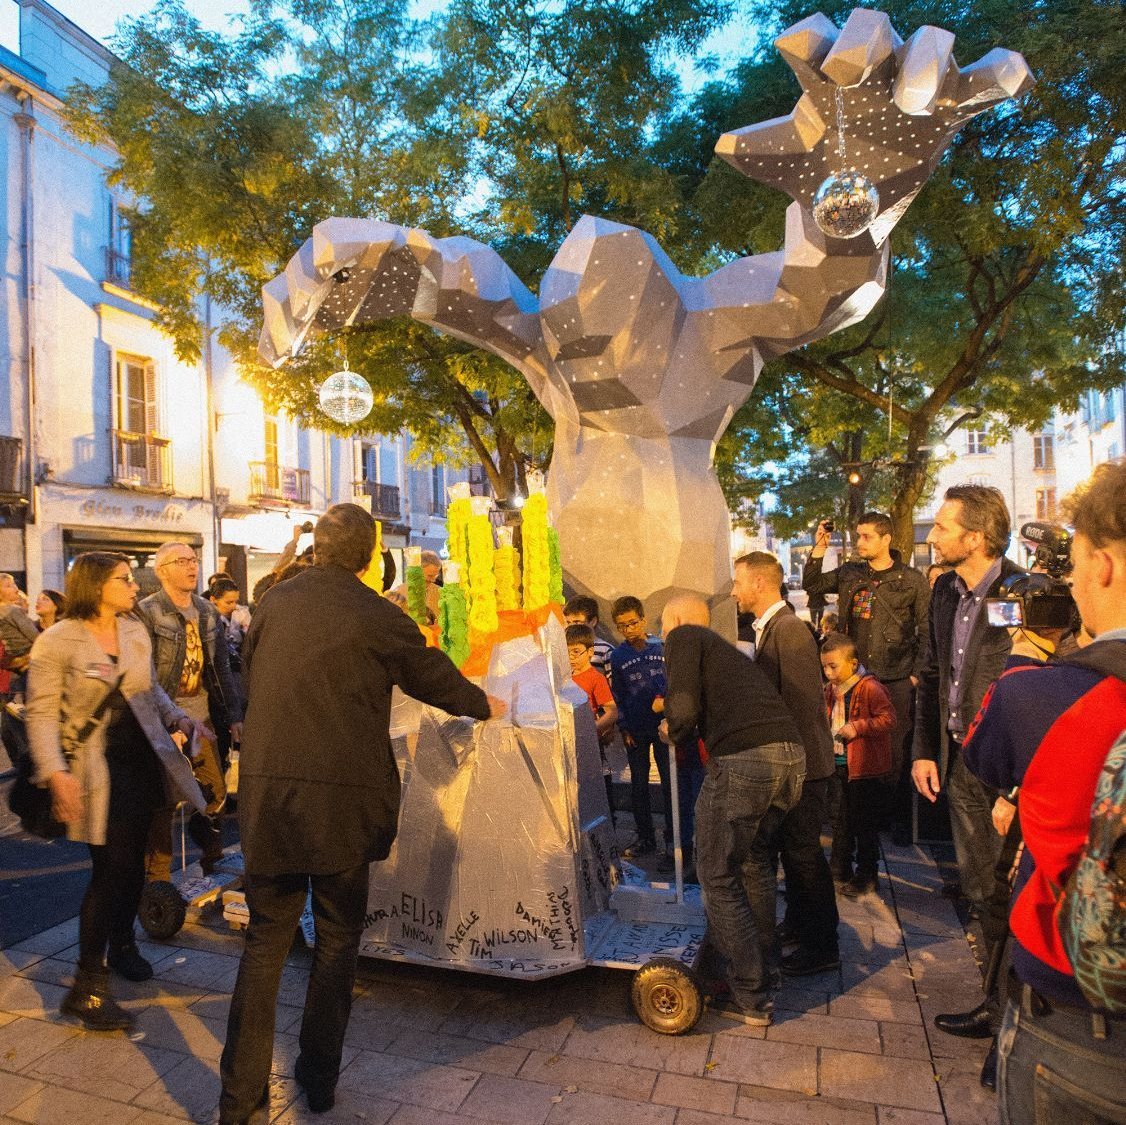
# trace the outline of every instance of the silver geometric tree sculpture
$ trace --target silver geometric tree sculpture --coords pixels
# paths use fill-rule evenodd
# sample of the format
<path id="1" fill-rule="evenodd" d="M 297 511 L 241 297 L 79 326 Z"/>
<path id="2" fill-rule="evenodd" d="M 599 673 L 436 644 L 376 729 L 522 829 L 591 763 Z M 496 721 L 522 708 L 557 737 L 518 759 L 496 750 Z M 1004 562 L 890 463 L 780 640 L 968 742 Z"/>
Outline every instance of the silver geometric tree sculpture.
<path id="1" fill-rule="evenodd" d="M 1032 76 L 1022 56 L 999 48 L 964 70 L 953 60 L 953 34 L 923 26 L 904 44 L 883 13 L 857 8 L 840 31 L 821 13 L 790 27 L 775 43 L 805 91 L 791 114 L 721 136 L 715 150 L 748 177 L 779 187 L 796 201 L 787 209 L 783 250 L 739 259 L 702 278 L 682 276 L 649 233 L 587 215 L 570 231 L 534 296 L 490 247 L 463 237 L 444 238 L 374 220 L 335 218 L 320 223 L 280 276 L 265 286 L 261 358 L 276 367 L 299 349 L 305 337 L 404 314 L 499 355 L 521 372 L 556 425 L 547 497 L 559 535 L 569 589 L 608 601 L 627 592 L 642 597 L 653 619 L 673 591 L 693 590 L 709 598 L 718 619 L 732 603 L 729 513 L 712 465 L 716 442 L 750 392 L 764 362 L 858 322 L 885 292 L 889 233 L 934 169 L 956 130 L 975 115 L 1030 88 Z M 840 167 L 837 107 L 843 108 L 846 160 L 879 189 L 879 212 L 866 233 L 848 239 L 827 236 L 815 225 L 810 207 L 819 184 Z"/>

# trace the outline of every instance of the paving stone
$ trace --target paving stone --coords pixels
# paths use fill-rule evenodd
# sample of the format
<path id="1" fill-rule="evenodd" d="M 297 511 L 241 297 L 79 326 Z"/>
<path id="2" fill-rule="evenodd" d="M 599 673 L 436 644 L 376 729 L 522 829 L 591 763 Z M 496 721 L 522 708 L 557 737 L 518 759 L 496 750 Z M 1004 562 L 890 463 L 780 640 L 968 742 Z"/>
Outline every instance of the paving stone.
<path id="1" fill-rule="evenodd" d="M 401 1105 L 389 1120 L 388 1125 L 467 1125 L 472 1122 L 478 1125 L 480 1118 L 470 1118 L 460 1114 L 443 1112 L 412 1105 Z M 347 1125 L 355 1125 L 350 1120 Z M 315 1124 L 320 1125 L 320 1119 Z M 337 1122 L 342 1118 L 335 1118 Z"/>
<path id="2" fill-rule="evenodd" d="M 378 1011 L 354 1005 L 344 1039 L 345 1044 L 358 1050 L 381 1052 L 400 1035 L 404 1026 L 396 1022 L 389 1021 Z"/>
<path id="3" fill-rule="evenodd" d="M 42 958 L 41 954 L 10 948 L 12 949 L 0 950 L 0 977 L 6 977 L 17 973 Z"/>
<path id="4" fill-rule="evenodd" d="M 579 1091 L 572 1094 L 563 1094 L 559 1102 L 552 1105 L 546 1125 L 672 1125 L 679 1113 L 676 1108 L 600 1095 L 585 1091 Z"/>
<path id="5" fill-rule="evenodd" d="M 923 1022 L 919 1006 L 912 1000 L 894 1000 L 870 993 L 844 994 L 830 1001 L 830 1015 L 848 1018 L 917 1024 Z"/>
<path id="6" fill-rule="evenodd" d="M 879 1106 L 878 1111 L 878 1119 L 879 1125 L 946 1125 L 946 1118 L 941 1114 L 936 1114 L 896 1107 Z"/>
<path id="7" fill-rule="evenodd" d="M 73 918 L 14 945 L 12 949 L 16 951 L 37 954 L 41 956 L 51 956 L 76 943 L 78 939 L 78 916 Z"/>
<path id="8" fill-rule="evenodd" d="M 287 1078 L 293 1078 L 295 1064 L 300 1052 L 299 1036 L 294 1033 L 285 1033 L 275 1032 L 271 1069 L 274 1075 Z M 348 1065 L 359 1053 L 359 1049 L 345 1044 L 342 1050 L 341 1069 Z"/>
<path id="9" fill-rule="evenodd" d="M 137 1014 L 136 1032 L 143 1034 L 145 1045 L 196 1056 L 204 1060 L 217 1062 L 225 1042 L 226 1024 L 197 1014 L 193 1009 L 171 1008 L 154 1005 L 145 1008 Z"/>
<path id="10" fill-rule="evenodd" d="M 210 993 L 201 987 L 177 983 L 157 977 L 143 982 L 133 982 L 118 978 L 112 980 L 113 995 L 118 1002 L 135 1014 L 146 1007 L 153 1006 L 186 1008 L 194 1004 Z"/>
<path id="11" fill-rule="evenodd" d="M 689 1109 L 681 1108 L 678 1112 L 676 1118 L 676 1125 L 726 1125 L 734 1119 L 729 1115 L 720 1115 Z"/>
<path id="12" fill-rule="evenodd" d="M 500 1125 L 543 1125 L 555 1103 L 553 1099 L 559 1095 L 559 1086 L 490 1074 L 481 1077 L 460 1108 L 461 1115 Z"/>
<path id="13" fill-rule="evenodd" d="M 657 1071 L 620 1063 L 537 1051 L 532 1051 L 520 1072 L 520 1078 L 555 1084 L 562 1087 L 571 1086 L 592 1092 L 645 1101 L 649 1099 L 657 1077 Z"/>
<path id="14" fill-rule="evenodd" d="M 682 1075 L 660 1074 L 650 1100 L 655 1104 L 670 1105 L 717 1114 L 733 1114 L 738 1092 L 738 1084 Z"/>
<path id="15" fill-rule="evenodd" d="M 556 1007 L 546 1008 L 542 1005 L 510 1004 L 504 1001 L 494 1001 L 483 1004 L 463 1004 L 441 1024 L 441 1032 L 494 1042 L 553 1052 L 560 1050 L 577 1023 L 573 1015 L 560 1013 Z"/>
<path id="16" fill-rule="evenodd" d="M 51 1019 L 57 1017 L 59 1005 L 70 989 L 44 982 L 39 982 L 16 976 L 8 978 L 0 984 L 0 1011 L 13 1015 L 43 1019 Z"/>
<path id="17" fill-rule="evenodd" d="M 872 993 L 893 999 L 913 1001 L 916 996 L 916 983 L 909 964 L 904 957 L 883 965 L 844 963 L 841 972 L 843 994 L 861 995 Z"/>
<path id="18" fill-rule="evenodd" d="M 800 984 L 784 979 L 782 988 L 775 997 L 775 1008 L 795 1012 L 809 1012 L 827 1014 L 830 999 L 841 994 L 840 971 L 835 969 L 831 975 L 834 982 L 830 984 L 830 974 L 822 974 L 817 977 L 803 978 Z"/>
<path id="19" fill-rule="evenodd" d="M 467 1037 L 409 1028 L 402 1031 L 388 1047 L 384 1048 L 386 1053 L 406 1056 L 424 1061 L 452 1065 L 496 1075 L 515 1076 L 528 1058 L 529 1050 L 502 1044 L 487 1044 Z"/>
<path id="20" fill-rule="evenodd" d="M 154 1110 L 144 1109 L 139 1116 L 132 1120 L 129 1125 L 183 1125 L 183 1116 L 171 1116 Z"/>
<path id="21" fill-rule="evenodd" d="M 36 959 L 16 975 L 20 978 L 53 984 L 68 990 L 73 984 L 75 972 L 74 964 L 51 957 Z"/>
<path id="22" fill-rule="evenodd" d="M 48 1021 L 29 1018 L 18 1018 L 0 1029 L 0 1070 L 16 1072 L 21 1071 L 35 1061 L 80 1034 L 77 1028 L 60 1021 Z"/>
<path id="23" fill-rule="evenodd" d="M 43 1125 L 130 1125 L 144 1112 L 141 1108 L 74 1090 L 55 1087 L 41 1087 L 10 1113 L 13 1120 Z"/>
<path id="24" fill-rule="evenodd" d="M 754 1039 L 747 1037 L 718 1035 L 714 1039 L 707 1077 L 721 1081 L 734 1082 L 811 1094 L 817 1093 L 817 1053 L 815 1048 L 803 1045 Z"/>
<path id="25" fill-rule="evenodd" d="M 980 1085 L 981 1066 L 988 1048 L 988 1042 L 980 1043 L 980 1056 L 977 1060 L 955 1059 L 936 1059 L 934 1064 L 939 1077 L 939 1084 L 948 1122 L 952 1125 L 995 1125 L 998 1115 L 997 1096 Z"/>
<path id="26" fill-rule="evenodd" d="M 174 1117 L 187 1117 L 199 1121 L 210 1121 L 217 1109 L 220 1093 L 220 1082 L 217 1063 L 193 1057 L 178 1056 L 178 1062 L 134 1097 L 133 1104 Z"/>
<path id="27" fill-rule="evenodd" d="M 307 1102 L 303 1095 L 298 1096 L 279 1117 L 274 1118 L 274 1125 L 381 1125 L 386 1125 L 399 1110 L 407 1108 L 386 1099 L 374 1098 L 361 1092 L 337 1088 L 333 1110 L 323 1113 L 314 1113 L 309 1110 Z M 423 1115 L 417 1119 L 420 1125 L 439 1125 L 446 1116 L 430 1110 L 420 1110 L 415 1107 L 409 1107 L 411 1111 Z M 464 1118 L 452 1117 L 448 1119 L 464 1124 Z"/>
<path id="28" fill-rule="evenodd" d="M 0 1114 L 8 1113 L 42 1088 L 42 1084 L 34 1080 L 0 1070 Z"/>
<path id="29" fill-rule="evenodd" d="M 862 1103 L 813 1095 L 805 1095 L 745 1085 L 741 1086 L 736 1108 L 736 1117 L 761 1125 L 876 1125 L 876 1107 Z"/>
<path id="30" fill-rule="evenodd" d="M 693 1032 L 680 1036 L 661 1035 L 640 1024 L 634 1015 L 618 1019 L 584 1013 L 577 1021 L 562 1050 L 562 1054 L 618 1063 L 624 1065 L 698 1076 L 703 1074 L 711 1038 L 699 1025 Z"/>
<path id="31" fill-rule="evenodd" d="M 847 1045 L 851 1050 L 881 1054 L 881 1043 L 878 1024 L 872 1020 L 849 1019 L 826 1015 L 810 1013 L 798 1015 L 776 1010 L 772 1024 L 767 1028 L 766 1039 L 772 1041 L 806 1044 L 813 1046 L 832 1044 Z"/>
<path id="32" fill-rule="evenodd" d="M 178 984 L 197 987 L 207 991 L 233 991 L 239 961 L 234 957 L 202 950 L 182 949 L 161 961 L 157 968 L 156 979 Z"/>
<path id="33" fill-rule="evenodd" d="M 894 1057 L 913 1059 L 930 1060 L 931 1054 L 927 1029 L 922 1026 L 917 1026 L 901 1023 L 886 1022 L 879 1024 L 880 1036 L 883 1054 Z"/>
<path id="34" fill-rule="evenodd" d="M 820 1092 L 829 1096 L 930 1111 L 941 1111 L 942 1107 L 930 1062 L 864 1054 L 825 1047 L 820 1050 Z"/>
<path id="35" fill-rule="evenodd" d="M 118 1101 L 128 1101 L 176 1068 L 185 1058 L 183 1053 L 148 1046 L 142 1042 L 133 1042 L 119 1034 L 84 1033 L 67 1040 L 23 1069 L 23 1074 L 51 1083 Z"/>
<path id="36" fill-rule="evenodd" d="M 447 1112 L 457 1111 L 480 1077 L 480 1073 L 453 1067 L 425 1063 L 418 1060 L 361 1050 L 354 1060 L 341 1072 L 338 1087 L 366 1092 L 373 1096 Z"/>

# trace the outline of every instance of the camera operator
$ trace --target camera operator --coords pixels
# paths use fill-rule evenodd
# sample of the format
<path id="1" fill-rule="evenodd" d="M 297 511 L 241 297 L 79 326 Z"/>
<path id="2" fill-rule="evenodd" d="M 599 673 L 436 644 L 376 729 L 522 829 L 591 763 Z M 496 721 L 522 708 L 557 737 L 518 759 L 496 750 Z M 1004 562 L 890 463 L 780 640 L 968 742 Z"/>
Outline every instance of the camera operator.
<path id="1" fill-rule="evenodd" d="M 964 743 L 965 766 L 983 783 L 1018 801 L 1025 845 L 1011 906 L 1012 964 L 1008 1002 L 998 1046 L 1002 1123 L 1091 1119 L 1090 1109 L 1100 1106 L 1099 1121 L 1121 1120 L 1126 1106 L 1126 1019 L 1095 1011 L 1080 992 L 1055 923 L 1058 899 L 1086 841 L 1096 783 L 1108 751 L 1126 725 L 1126 462 L 1101 465 L 1087 486 L 1069 501 L 1075 529 L 1072 592 L 1086 629 L 1095 639 L 1087 649 L 1043 665 L 1050 638 L 1018 629 L 1013 664 L 991 690 Z"/>

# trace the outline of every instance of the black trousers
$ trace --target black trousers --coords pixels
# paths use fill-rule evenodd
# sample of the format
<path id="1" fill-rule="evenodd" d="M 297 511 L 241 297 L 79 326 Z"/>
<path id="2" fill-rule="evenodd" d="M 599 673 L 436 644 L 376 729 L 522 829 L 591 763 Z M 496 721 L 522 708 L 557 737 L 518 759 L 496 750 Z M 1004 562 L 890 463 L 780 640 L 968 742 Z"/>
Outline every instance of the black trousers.
<path id="1" fill-rule="evenodd" d="M 856 876 L 860 881 L 875 881 L 878 874 L 879 844 L 877 827 L 880 811 L 884 803 L 884 785 L 877 778 L 861 778 L 848 781 L 846 767 L 837 767 L 834 784 L 840 788 L 833 823 L 833 836 L 830 863 L 834 877 L 844 881 Z"/>
<path id="2" fill-rule="evenodd" d="M 786 883 L 786 900 L 785 925 L 795 933 L 801 948 L 818 953 L 835 954 L 839 948 L 837 932 L 839 917 L 831 872 L 821 844 L 821 828 L 827 817 L 830 789 L 833 777 L 804 781 L 800 801 L 783 818 L 780 836 L 780 852 Z"/>
<path id="3" fill-rule="evenodd" d="M 672 818 L 669 761 L 670 748 L 654 735 L 634 735 L 634 746 L 626 746 L 631 778 L 631 804 L 638 837 L 641 842 L 655 843 L 655 833 L 651 805 L 649 787 L 650 755 L 655 756 L 660 782 L 666 848 L 672 846 Z"/>
<path id="4" fill-rule="evenodd" d="M 331 875 L 288 874 L 268 876 L 246 874 L 245 886 L 250 918 L 229 1016 L 226 1042 L 220 1064 L 221 1079 L 220 1122 L 241 1123 L 250 1117 L 268 1085 L 274 1044 L 276 1002 L 280 979 L 311 884 L 316 933 L 313 965 L 308 984 L 299 1041 L 303 1070 L 320 1087 L 334 1089 L 339 1072 L 344 1036 L 349 1018 L 359 945 L 367 909 L 369 864 L 365 863 Z"/>

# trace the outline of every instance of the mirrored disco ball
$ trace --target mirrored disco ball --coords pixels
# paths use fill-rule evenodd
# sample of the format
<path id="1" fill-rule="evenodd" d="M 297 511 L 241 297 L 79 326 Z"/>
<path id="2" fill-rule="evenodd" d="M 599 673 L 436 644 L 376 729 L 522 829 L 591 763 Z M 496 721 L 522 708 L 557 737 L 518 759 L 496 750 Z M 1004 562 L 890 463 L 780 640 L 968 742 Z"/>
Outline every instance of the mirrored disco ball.
<path id="1" fill-rule="evenodd" d="M 367 416 L 373 407 L 374 399 L 373 393 L 367 381 L 353 371 L 346 370 L 337 372 L 328 377 L 319 389 L 319 404 L 323 412 L 336 422 L 346 425 L 355 424 Z"/>
<path id="2" fill-rule="evenodd" d="M 867 177 L 853 168 L 829 176 L 818 188 L 813 201 L 813 213 L 817 226 L 827 235 L 837 238 L 853 238 L 868 229 L 877 214 L 879 206 L 879 192 Z"/>

